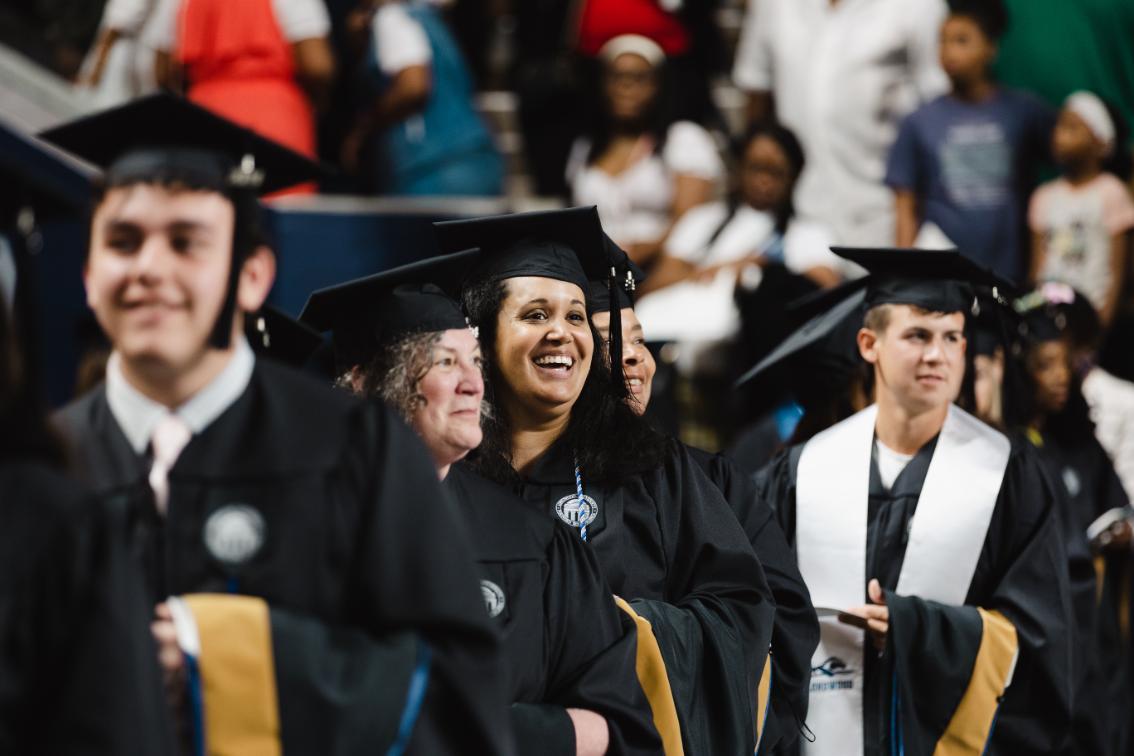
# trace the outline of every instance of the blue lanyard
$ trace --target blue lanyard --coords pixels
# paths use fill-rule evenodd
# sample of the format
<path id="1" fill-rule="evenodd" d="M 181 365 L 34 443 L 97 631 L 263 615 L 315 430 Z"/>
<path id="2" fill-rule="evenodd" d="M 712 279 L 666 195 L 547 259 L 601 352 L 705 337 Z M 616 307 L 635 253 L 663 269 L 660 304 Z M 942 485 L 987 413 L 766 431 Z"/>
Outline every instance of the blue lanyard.
<path id="1" fill-rule="evenodd" d="M 589 506 L 587 506 L 584 498 L 582 477 L 576 456 L 574 471 L 575 475 L 580 535 L 583 541 L 587 541 L 587 514 L 589 514 Z M 588 511 L 584 512 L 584 507 Z"/>

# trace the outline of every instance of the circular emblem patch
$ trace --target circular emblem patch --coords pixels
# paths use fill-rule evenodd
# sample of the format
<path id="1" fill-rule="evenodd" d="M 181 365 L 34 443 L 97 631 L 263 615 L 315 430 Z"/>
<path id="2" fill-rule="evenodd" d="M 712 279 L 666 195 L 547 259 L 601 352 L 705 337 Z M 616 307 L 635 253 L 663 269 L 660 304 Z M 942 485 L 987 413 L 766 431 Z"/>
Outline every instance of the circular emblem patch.
<path id="1" fill-rule="evenodd" d="M 244 504 L 231 504 L 220 508 L 211 514 L 205 524 L 204 538 L 207 549 L 214 558 L 230 566 L 238 566 L 250 560 L 261 548 L 265 539 L 266 527 L 263 517 L 256 509 Z"/>
<path id="2" fill-rule="evenodd" d="M 500 615 L 504 610 L 506 603 L 505 595 L 500 587 L 492 581 L 482 579 L 480 582 L 483 598 L 485 602 L 486 609 L 490 618 L 494 618 Z"/>
<path id="3" fill-rule="evenodd" d="M 555 506 L 555 510 L 558 517 L 569 526 L 577 528 L 582 524 L 590 525 L 597 518 L 599 509 L 596 501 L 591 497 L 584 494 L 582 505 L 582 512 L 580 512 L 580 505 L 577 494 L 571 494 L 560 499 Z"/>

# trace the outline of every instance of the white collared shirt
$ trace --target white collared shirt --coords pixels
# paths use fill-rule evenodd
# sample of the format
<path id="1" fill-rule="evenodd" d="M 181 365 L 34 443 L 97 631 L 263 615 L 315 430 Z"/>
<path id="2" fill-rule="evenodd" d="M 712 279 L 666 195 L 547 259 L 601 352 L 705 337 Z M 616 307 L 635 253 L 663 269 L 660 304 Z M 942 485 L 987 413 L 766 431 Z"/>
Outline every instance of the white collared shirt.
<path id="1" fill-rule="evenodd" d="M 742 90 L 773 92 L 777 118 L 797 134 L 808 159 L 794 196 L 800 216 L 824 221 L 841 244 L 872 246 L 893 243 L 893 193 L 883 182 L 887 157 L 902 119 L 919 105 L 946 91 L 949 83 L 938 63 L 938 35 L 948 7 L 943 0 L 839 0 L 833 6 L 829 0 L 750 0 L 733 72 L 734 81 Z"/>
<path id="2" fill-rule="evenodd" d="M 223 370 L 208 384 L 173 412 L 181 418 L 195 435 L 203 431 L 241 396 L 250 382 L 255 363 L 255 357 L 245 338 L 241 337 L 231 358 Z M 157 423 L 171 410 L 144 395 L 129 383 L 121 369 L 119 353 L 114 352 L 108 361 L 106 375 L 106 398 L 112 414 L 135 452 L 140 455 L 145 454 Z"/>

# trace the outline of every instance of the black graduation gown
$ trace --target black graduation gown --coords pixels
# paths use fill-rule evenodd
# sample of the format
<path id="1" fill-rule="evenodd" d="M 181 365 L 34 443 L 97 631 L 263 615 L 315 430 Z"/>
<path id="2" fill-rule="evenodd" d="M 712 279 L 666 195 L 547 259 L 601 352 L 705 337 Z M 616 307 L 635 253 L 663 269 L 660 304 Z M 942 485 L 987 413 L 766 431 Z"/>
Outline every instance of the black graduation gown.
<path id="1" fill-rule="evenodd" d="M 773 666 L 772 707 L 761 740 L 761 753 L 791 750 L 798 741 L 802 723 L 806 720 L 812 656 L 819 641 L 819 625 L 809 592 L 799 571 L 796 561 L 770 506 L 761 496 L 751 476 L 722 455 L 688 447 L 690 455 L 722 493 L 744 529 L 762 565 L 776 605 L 771 654 Z"/>
<path id="2" fill-rule="evenodd" d="M 157 756 L 169 753 L 173 741 L 167 727 L 155 646 L 149 631 L 150 604 L 145 600 L 140 577 L 121 533 L 110 527 L 104 511 L 71 482 L 40 462 L 11 461 L 0 464 L 0 754 L 104 754 L 108 756 Z"/>
<path id="3" fill-rule="evenodd" d="M 1132 655 L 1128 640 L 1123 641 L 1121 612 L 1130 605 L 1119 597 L 1129 591 L 1130 557 L 1127 553 L 1110 554 L 1099 560 L 1103 568 L 1097 575 L 1086 540 L 1086 530 L 1094 520 L 1109 510 L 1128 506 L 1129 499 L 1109 457 L 1093 435 L 1087 435 L 1068 445 L 1050 433 L 1037 437 L 1030 435 L 1017 443 L 1034 443 L 1037 455 L 1049 476 L 1052 488 L 1060 493 L 1060 517 L 1071 563 L 1071 579 L 1077 631 L 1076 653 L 1075 752 L 1079 754 L 1125 754 L 1130 740 L 1130 679 Z"/>
<path id="4" fill-rule="evenodd" d="M 743 531 L 720 494 L 681 445 L 671 441 L 662 464 L 615 487 L 588 482 L 583 470 L 584 495 L 593 498 L 599 512 L 588 528 L 588 538 L 610 587 L 651 623 L 663 656 L 681 727 L 685 754 L 751 754 L 755 747 L 758 689 L 771 638 L 775 607 L 760 564 Z M 521 497 L 557 517 L 557 505 L 567 509 L 577 496 L 572 453 L 560 442 L 543 455 L 516 488 Z"/>
<path id="5" fill-rule="evenodd" d="M 569 707 L 590 709 L 606 717 L 610 732 L 609 754 L 658 754 L 662 746 L 636 672 L 636 632 L 632 619 L 617 608 L 593 552 L 566 526 L 550 519 L 497 484 L 458 464 L 452 467 L 444 483 L 460 507 L 481 573 L 486 603 L 502 632 L 504 664 L 508 672 L 512 719 L 519 753 L 572 756 L 575 752 L 574 728 L 564 709 Z"/>
<path id="6" fill-rule="evenodd" d="M 1018 446 L 1013 447 L 988 531 L 964 605 L 960 607 L 893 594 L 900 576 L 909 528 L 936 443 L 936 438 L 919 451 L 886 492 L 881 484 L 876 463 L 872 458 L 863 603 L 868 603 L 865 589 L 868 579 L 877 577 L 885 590 L 891 625 L 884 654 L 872 654 L 869 642 L 865 653 L 864 740 L 865 754 L 891 754 L 893 694 L 897 696 L 899 711 L 912 713 L 900 722 L 905 754 L 931 754 L 969 683 L 982 628 L 972 606 L 999 611 L 1012 623 L 1018 635 L 1019 655 L 1012 682 L 997 713 L 987 753 L 1004 755 L 1063 753 L 1068 749 L 1072 705 L 1071 634 L 1072 623 L 1066 554 L 1053 511 L 1055 503 L 1033 452 Z M 803 445 L 786 450 L 755 477 L 759 489 L 774 506 L 788 542 L 795 544 L 797 469 Z M 920 687 L 904 686 L 895 694 L 890 685 L 896 674 L 898 679 L 926 683 Z"/>
<path id="7" fill-rule="evenodd" d="M 420 633 L 432 650 L 428 687 L 410 742 L 411 751 L 421 753 L 511 752 L 510 734 L 498 724 L 507 709 L 498 670 L 500 641 L 486 616 L 473 574 L 471 553 L 452 506 L 419 439 L 387 409 L 360 402 L 289 369 L 259 359 L 244 394 L 185 447 L 170 473 L 168 517 L 158 517 L 146 479 L 149 462 L 135 453 L 110 412 L 102 385 L 58 413 L 59 424 L 77 456 L 76 466 L 101 496 L 116 504 L 147 569 L 154 601 L 170 595 L 229 592 L 261 597 L 274 609 L 336 627 L 361 629 L 377 639 L 403 630 Z M 262 519 L 262 546 L 240 565 L 227 565 L 211 554 L 205 525 L 217 510 L 237 504 L 253 508 Z M 320 723 L 303 716 L 281 717 L 283 741 L 317 742 Z M 333 681 L 326 681 L 325 703 L 333 708 L 348 690 L 335 691 Z M 287 711 L 287 690 L 280 689 L 281 710 Z M 322 667 L 343 663 L 329 658 Z M 380 712 L 397 720 L 400 712 Z"/>

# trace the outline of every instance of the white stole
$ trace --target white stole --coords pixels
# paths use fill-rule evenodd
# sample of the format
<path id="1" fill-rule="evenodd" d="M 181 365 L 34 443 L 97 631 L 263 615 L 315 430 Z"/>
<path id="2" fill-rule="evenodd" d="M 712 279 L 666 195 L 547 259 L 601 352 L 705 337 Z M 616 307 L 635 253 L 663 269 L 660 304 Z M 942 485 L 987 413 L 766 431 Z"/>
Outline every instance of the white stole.
<path id="1" fill-rule="evenodd" d="M 1010 444 L 1006 437 L 955 406 L 950 406 L 929 466 L 913 519 L 896 593 L 957 605 L 964 603 L 986 537 L 1009 458 Z M 801 453 L 796 479 L 796 547 L 800 571 L 816 607 L 845 608 L 866 603 L 866 549 L 869 484 L 877 407 L 873 405 L 810 439 Z M 863 753 L 863 661 L 864 631 L 838 622 L 836 617 L 820 617 L 821 640 L 813 658 L 808 724 L 817 741 L 803 744 L 806 756 Z"/>

